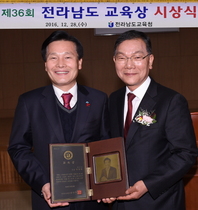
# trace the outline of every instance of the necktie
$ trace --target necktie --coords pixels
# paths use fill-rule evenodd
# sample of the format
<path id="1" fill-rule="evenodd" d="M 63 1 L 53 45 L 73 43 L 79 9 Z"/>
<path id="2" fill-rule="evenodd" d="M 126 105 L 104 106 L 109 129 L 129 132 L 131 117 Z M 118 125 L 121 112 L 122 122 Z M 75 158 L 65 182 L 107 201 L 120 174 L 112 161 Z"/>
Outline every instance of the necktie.
<path id="1" fill-rule="evenodd" d="M 73 96 L 71 93 L 65 93 L 67 94 L 62 94 L 62 96 L 61 96 L 63 99 L 64 103 L 64 107 L 70 110 L 71 109 L 70 105 L 70 101 Z"/>
<path id="2" fill-rule="evenodd" d="M 124 134 L 124 138 L 126 139 L 129 128 L 131 123 L 132 117 L 132 101 L 136 96 L 134 94 L 130 93 L 128 93 L 128 109 L 125 122 Z"/>

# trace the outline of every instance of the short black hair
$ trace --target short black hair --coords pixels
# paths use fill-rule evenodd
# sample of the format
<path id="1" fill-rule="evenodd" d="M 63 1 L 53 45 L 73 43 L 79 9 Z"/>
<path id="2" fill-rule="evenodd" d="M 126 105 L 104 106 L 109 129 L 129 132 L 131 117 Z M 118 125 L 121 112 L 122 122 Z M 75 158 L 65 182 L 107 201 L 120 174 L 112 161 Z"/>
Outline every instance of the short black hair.
<path id="1" fill-rule="evenodd" d="M 58 41 L 62 40 L 69 41 L 73 42 L 76 46 L 76 49 L 78 56 L 79 61 L 83 56 L 83 47 L 79 40 L 73 36 L 69 35 L 67 32 L 60 30 L 57 31 L 54 31 L 43 43 L 41 49 L 41 54 L 44 61 L 46 62 L 46 56 L 47 48 L 50 43 L 54 41 Z"/>
<path id="2" fill-rule="evenodd" d="M 110 163 L 111 161 L 111 159 L 107 157 L 107 158 L 104 159 L 104 162 L 108 160 Z"/>
<path id="3" fill-rule="evenodd" d="M 130 30 L 128 31 L 127 31 L 121 34 L 117 39 L 114 45 L 114 55 L 115 55 L 117 47 L 123 42 L 126 40 L 139 39 L 143 40 L 146 45 L 147 52 L 150 54 L 152 54 L 152 48 L 150 39 L 145 33 L 138 31 L 134 30 Z"/>

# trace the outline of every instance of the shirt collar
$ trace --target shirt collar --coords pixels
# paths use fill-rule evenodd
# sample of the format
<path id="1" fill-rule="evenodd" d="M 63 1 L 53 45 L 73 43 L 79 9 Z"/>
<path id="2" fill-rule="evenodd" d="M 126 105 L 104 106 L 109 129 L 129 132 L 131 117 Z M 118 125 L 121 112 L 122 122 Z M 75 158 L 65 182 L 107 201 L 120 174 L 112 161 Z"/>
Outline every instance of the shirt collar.
<path id="1" fill-rule="evenodd" d="M 60 102 L 62 104 L 63 104 L 63 100 L 61 96 L 62 96 L 63 93 L 71 93 L 73 96 L 71 100 L 71 103 L 74 104 L 77 102 L 77 82 L 71 89 L 66 92 L 65 92 L 53 85 L 53 88 L 56 96 Z"/>
<path id="2" fill-rule="evenodd" d="M 137 88 L 132 92 L 127 86 L 126 89 L 126 95 L 130 92 L 131 92 L 137 97 L 141 100 L 142 100 L 150 84 L 151 80 L 150 76 L 149 78 L 148 76 L 147 79 Z"/>

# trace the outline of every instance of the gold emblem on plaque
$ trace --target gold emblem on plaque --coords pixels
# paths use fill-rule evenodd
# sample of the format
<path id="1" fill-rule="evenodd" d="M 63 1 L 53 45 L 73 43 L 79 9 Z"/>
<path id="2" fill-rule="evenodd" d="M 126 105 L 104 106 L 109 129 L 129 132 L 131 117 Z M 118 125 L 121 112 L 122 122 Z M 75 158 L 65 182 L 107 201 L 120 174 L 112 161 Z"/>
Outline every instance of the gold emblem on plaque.
<path id="1" fill-rule="evenodd" d="M 73 157 L 73 153 L 70 151 L 65 151 L 64 154 L 64 158 L 68 160 L 71 160 Z"/>

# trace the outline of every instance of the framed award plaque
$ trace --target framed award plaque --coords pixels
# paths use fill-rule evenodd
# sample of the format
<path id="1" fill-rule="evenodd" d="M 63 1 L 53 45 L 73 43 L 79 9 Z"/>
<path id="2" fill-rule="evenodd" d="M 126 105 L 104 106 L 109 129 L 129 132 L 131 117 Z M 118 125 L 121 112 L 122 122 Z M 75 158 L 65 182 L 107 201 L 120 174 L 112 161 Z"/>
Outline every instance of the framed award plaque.
<path id="1" fill-rule="evenodd" d="M 119 137 L 88 143 L 54 144 L 50 144 L 50 169 L 51 181 L 52 201 L 53 203 L 60 202 L 74 202 L 86 200 L 93 200 L 111 197 L 116 197 L 121 195 L 125 195 L 125 192 L 128 187 L 128 181 L 124 143 L 123 138 Z"/>

